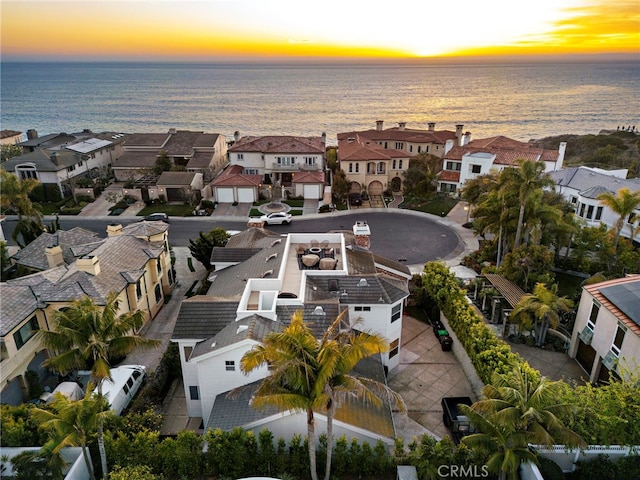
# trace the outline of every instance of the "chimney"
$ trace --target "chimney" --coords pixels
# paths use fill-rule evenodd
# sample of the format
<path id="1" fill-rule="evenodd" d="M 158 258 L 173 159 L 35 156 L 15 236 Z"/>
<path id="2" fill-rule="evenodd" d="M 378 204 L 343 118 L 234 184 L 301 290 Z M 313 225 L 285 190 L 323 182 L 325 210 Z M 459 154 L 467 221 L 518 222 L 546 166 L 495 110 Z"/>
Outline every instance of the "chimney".
<path id="1" fill-rule="evenodd" d="M 326 134 L 324 131 L 321 136 L 323 145 L 327 146 L 326 145 Z"/>
<path id="2" fill-rule="evenodd" d="M 376 130 L 378 131 L 382 131 L 383 129 L 383 125 L 384 121 L 382 120 L 377 120 L 376 123 Z"/>
<path id="3" fill-rule="evenodd" d="M 65 264 L 61 247 L 59 246 L 49 247 L 45 248 L 45 253 L 49 267 L 50 268 L 55 268 Z"/>
<path id="4" fill-rule="evenodd" d="M 176 128 L 170 128 L 168 132 L 168 133 L 172 135 L 177 133 L 177 132 Z"/>
<path id="5" fill-rule="evenodd" d="M 399 125 L 399 129 L 400 131 L 404 131 L 406 126 L 406 122 L 399 122 L 398 125 Z"/>
<path id="6" fill-rule="evenodd" d="M 96 276 L 100 273 L 100 266 L 98 257 L 93 255 L 88 255 L 78 259 L 76 262 L 77 267 L 79 271 L 82 271 L 90 274 Z"/>
<path id="7" fill-rule="evenodd" d="M 121 224 L 111 224 L 107 226 L 107 235 L 108 237 L 117 236 L 122 234 L 123 228 Z"/>
<path id="8" fill-rule="evenodd" d="M 471 140 L 471 134 L 468 130 L 464 135 L 462 143 L 462 146 L 464 146 L 468 144 Z"/>
<path id="9" fill-rule="evenodd" d="M 428 131 L 432 131 L 431 132 L 435 131 L 435 127 L 436 123 L 434 122 L 429 122 L 428 125 Z"/>
<path id="10" fill-rule="evenodd" d="M 235 131 L 234 134 L 234 142 L 236 143 L 238 142 L 240 138 L 240 134 L 239 131 Z"/>
<path id="11" fill-rule="evenodd" d="M 457 124 L 456 127 L 455 137 L 461 140 L 462 134 L 462 130 L 464 126 L 463 124 Z"/>
<path id="12" fill-rule="evenodd" d="M 357 221 L 353 228 L 353 232 L 355 237 L 355 241 L 356 245 L 362 248 L 369 249 L 370 247 L 370 229 L 366 221 Z"/>
<path id="13" fill-rule="evenodd" d="M 564 158 L 567 145 L 567 142 L 560 142 L 558 150 L 558 157 L 556 162 L 554 168 L 556 171 L 562 169 L 563 165 Z"/>
<path id="14" fill-rule="evenodd" d="M 445 149 L 444 154 L 446 155 L 454 146 L 454 141 L 451 139 L 447 139 L 445 145 Z"/>
<path id="15" fill-rule="evenodd" d="M 28 131 L 27 129 L 27 138 L 28 140 L 32 140 L 38 138 L 38 135 L 37 130 L 33 129 L 29 129 Z"/>

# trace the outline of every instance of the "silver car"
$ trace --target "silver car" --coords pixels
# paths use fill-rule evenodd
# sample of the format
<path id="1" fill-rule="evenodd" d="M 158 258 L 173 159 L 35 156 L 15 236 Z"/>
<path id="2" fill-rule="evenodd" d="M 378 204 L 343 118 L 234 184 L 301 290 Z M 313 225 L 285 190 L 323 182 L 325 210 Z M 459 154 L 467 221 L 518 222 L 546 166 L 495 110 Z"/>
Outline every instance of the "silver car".
<path id="1" fill-rule="evenodd" d="M 275 212 L 273 213 L 267 214 L 260 217 L 260 220 L 267 225 L 280 224 L 290 224 L 292 220 L 292 215 L 288 213 L 282 212 Z"/>

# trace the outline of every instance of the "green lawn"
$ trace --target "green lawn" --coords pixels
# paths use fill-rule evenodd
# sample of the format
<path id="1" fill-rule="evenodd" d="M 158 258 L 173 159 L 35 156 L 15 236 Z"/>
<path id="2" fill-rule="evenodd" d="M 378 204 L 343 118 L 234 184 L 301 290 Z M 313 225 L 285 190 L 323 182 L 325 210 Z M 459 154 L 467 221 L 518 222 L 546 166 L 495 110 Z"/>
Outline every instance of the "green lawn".
<path id="1" fill-rule="evenodd" d="M 401 208 L 419 211 L 445 217 L 451 209 L 455 206 L 458 200 L 453 198 L 442 196 L 434 196 L 426 200 L 416 199 L 407 199 L 401 204 Z"/>
<path id="2" fill-rule="evenodd" d="M 170 216 L 192 216 L 194 208 L 188 205 L 181 205 L 161 204 L 156 205 L 151 205 L 145 207 L 136 214 L 139 216 L 146 216 L 153 213 L 163 212 Z"/>

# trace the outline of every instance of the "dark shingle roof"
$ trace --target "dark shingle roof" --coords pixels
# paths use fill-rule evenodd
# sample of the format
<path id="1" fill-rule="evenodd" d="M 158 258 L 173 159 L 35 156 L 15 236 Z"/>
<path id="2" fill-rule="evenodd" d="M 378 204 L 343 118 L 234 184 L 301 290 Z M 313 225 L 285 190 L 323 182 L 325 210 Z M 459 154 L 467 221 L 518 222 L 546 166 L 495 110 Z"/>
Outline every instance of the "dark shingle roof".
<path id="1" fill-rule="evenodd" d="M 218 247 L 214 247 L 212 252 L 211 263 L 224 262 L 236 263 L 242 262 L 250 258 L 262 250 L 258 248 L 240 248 Z"/>
<path id="2" fill-rule="evenodd" d="M 400 287 L 402 282 L 389 278 L 384 275 L 378 274 L 377 275 L 339 276 L 309 276 L 307 280 L 305 298 L 309 301 L 314 301 L 334 299 L 339 299 L 341 304 L 394 304 L 408 296 L 408 290 Z M 338 289 L 333 291 L 331 285 L 335 285 Z"/>
<path id="3" fill-rule="evenodd" d="M 581 193 L 589 190 L 595 187 L 600 187 L 612 192 L 616 192 L 622 188 L 628 188 L 632 191 L 640 189 L 640 178 L 624 179 L 586 167 L 573 167 L 557 171 L 549 172 L 549 174 L 559 186 L 565 186 L 576 190 Z"/>
<path id="4" fill-rule="evenodd" d="M 203 339 L 213 337 L 229 323 L 235 319 L 239 302 L 231 300 L 205 295 L 203 296 L 195 296 L 185 300 L 181 304 L 180 308 L 171 339 Z"/>
<path id="5" fill-rule="evenodd" d="M 252 406 L 251 402 L 261 382 L 257 381 L 231 391 L 217 394 L 206 429 L 217 428 L 227 431 L 237 427 L 243 427 L 280 414 L 279 408 L 269 407 L 259 409 Z M 390 439 L 394 438 L 395 430 L 389 401 L 385 398 L 380 407 L 376 407 L 361 400 L 350 397 L 336 408 L 335 416 L 336 420 Z M 383 367 L 379 355 L 361 360 L 353 371 L 352 375 L 368 378 L 386 384 Z"/>
<path id="6" fill-rule="evenodd" d="M 0 297 L 3 301 L 0 301 L 0 337 L 6 336 L 10 331 L 16 327 L 37 309 L 38 302 L 32 289 L 27 285 L 19 285 L 4 283 L 0 283 Z"/>

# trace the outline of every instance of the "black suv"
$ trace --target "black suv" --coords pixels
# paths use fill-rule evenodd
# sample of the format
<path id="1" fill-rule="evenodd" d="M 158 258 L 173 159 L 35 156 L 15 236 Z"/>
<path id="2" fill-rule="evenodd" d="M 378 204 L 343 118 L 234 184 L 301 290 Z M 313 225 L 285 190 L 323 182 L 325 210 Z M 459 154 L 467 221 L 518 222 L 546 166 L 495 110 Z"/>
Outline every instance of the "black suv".
<path id="1" fill-rule="evenodd" d="M 362 204 L 362 198 L 360 193 L 353 193 L 349 194 L 349 203 L 353 206 L 361 206 Z"/>

